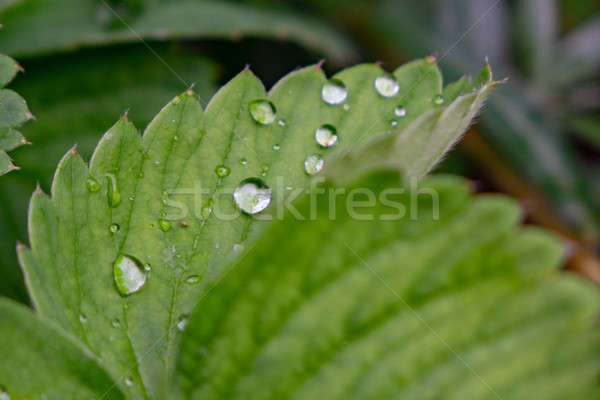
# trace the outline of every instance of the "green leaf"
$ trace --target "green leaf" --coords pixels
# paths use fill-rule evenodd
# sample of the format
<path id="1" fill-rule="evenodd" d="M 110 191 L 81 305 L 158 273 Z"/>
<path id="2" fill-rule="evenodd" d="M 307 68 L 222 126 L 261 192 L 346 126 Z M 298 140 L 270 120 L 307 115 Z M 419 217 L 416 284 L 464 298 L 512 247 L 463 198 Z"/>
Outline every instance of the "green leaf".
<path id="1" fill-rule="evenodd" d="M 62 399 L 69 398 L 78 399 L 91 398 L 114 399 L 125 399 L 124 395 L 103 368 L 99 366 L 98 361 L 79 345 L 59 331 L 54 325 L 40 318 L 23 306 L 0 298 L 0 348 L 2 355 L 0 366 L 0 397 L 4 399 Z"/>
<path id="2" fill-rule="evenodd" d="M 28 200 L 37 183 L 43 188 L 50 188 L 52 175 L 65 150 L 77 143 L 78 152 L 88 159 L 106 127 L 114 123 L 115 117 L 130 109 L 129 119 L 138 126 L 145 126 L 166 102 L 195 82 L 194 90 L 205 104 L 215 90 L 217 75 L 217 66 L 212 62 L 189 51 L 161 46 L 154 46 L 156 53 L 171 66 L 177 76 L 142 45 L 84 51 L 75 54 L 25 61 L 28 77 L 16 81 L 12 87 L 26 98 L 37 117 L 36 123 L 23 125 L 22 133 L 36 145 L 11 153 L 14 163 L 22 167 L 18 174 L 10 174 L 0 179 L 0 201 L 3 206 L 0 210 L 0 253 L 5 255 L 0 261 L 0 294 L 27 302 L 27 296 L 14 250 L 16 241 L 27 239 L 26 225 Z M 6 143 L 0 138 L 0 149 Z M 110 70 L 110 80 L 105 72 Z"/>
<path id="3" fill-rule="evenodd" d="M 429 60 L 418 60 L 398 68 L 393 75 L 400 85 L 399 93 L 390 98 L 383 98 L 374 88 L 375 79 L 390 76 L 377 65 L 363 64 L 340 72 L 334 78 L 344 83 L 348 93 L 344 103 L 333 106 L 323 102 L 322 91 L 327 79 L 318 64 L 286 75 L 267 95 L 262 84 L 249 70 L 245 70 L 217 92 L 204 111 L 191 91 L 185 92 L 168 103 L 147 127 L 141 140 L 133 124 L 123 118 L 106 133 L 92 156 L 89 169 L 74 149 L 65 155 L 55 174 L 50 198 L 38 190 L 31 198 L 29 215 L 30 249 L 20 249 L 19 256 L 36 309 L 86 345 L 93 354 L 101 355 L 103 366 L 116 378 L 130 374 L 132 385 L 125 389 L 131 397 L 165 398 L 169 389 L 168 377 L 173 367 L 173 349 L 179 319 L 191 311 L 208 285 L 221 277 L 224 265 L 238 249 L 250 242 L 264 220 L 278 215 L 277 205 L 293 198 L 309 186 L 311 179 L 304 171 L 305 159 L 316 153 L 322 155 L 326 168 L 329 161 L 355 147 L 359 150 L 361 137 L 374 138 L 391 130 L 402 133 L 434 107 L 443 110 L 453 105 L 436 105 L 432 100 L 442 92 L 441 76 L 436 65 Z M 240 213 L 233 200 L 232 191 L 247 178 L 264 182 L 271 188 L 271 206 L 264 212 L 255 216 Z M 145 285 L 129 296 L 118 291 L 113 278 L 113 266 L 120 254 L 132 261 L 127 267 L 147 266 Z M 266 125 L 257 123 L 249 113 L 248 103 L 263 99 L 272 102 L 277 117 Z M 315 140 L 315 131 L 324 124 L 334 126 L 340 138 L 331 148 L 320 148 Z M 400 100 L 408 112 L 392 130 L 390 121 Z M 80 313 L 88 316 L 85 325 L 79 319 Z M 110 195 L 119 192 L 120 202 Z M 93 190 L 86 189 L 91 177 Z"/>
<path id="4" fill-rule="evenodd" d="M 396 190 L 404 186 L 397 173 L 379 173 L 367 176 L 342 190 L 327 183 L 294 203 L 295 212 L 269 226 L 252 247 L 227 268 L 230 272 L 203 297 L 189 320 L 178 347 L 177 379 L 184 398 L 205 399 L 349 399 L 481 399 L 504 398 L 509 399 L 594 398 L 600 394 L 597 378 L 600 343 L 596 320 L 600 298 L 597 289 L 583 280 L 555 271 L 563 256 L 558 239 L 537 229 L 519 227 L 520 211 L 515 201 L 493 195 L 470 197 L 467 181 L 450 177 L 428 177 L 424 185 L 409 192 Z M 353 200 L 361 207 L 349 208 Z"/>
<path id="5" fill-rule="evenodd" d="M 9 89 L 3 89 L 4 86 L 12 80 L 21 68 L 13 59 L 0 53 L 0 175 L 3 175 L 11 171 L 19 168 L 14 165 L 11 159 L 6 152 L 15 148 L 27 142 L 19 132 L 14 129 L 33 117 L 28 108 L 24 99 L 15 92 Z"/>
<path id="6" fill-rule="evenodd" d="M 290 40 L 324 53 L 333 60 L 340 63 L 356 57 L 353 47 L 340 33 L 321 21 L 309 17 L 289 14 L 220 1 L 192 1 L 188 0 L 149 2 L 143 7 L 133 7 L 132 14 L 126 11 L 132 7 L 125 7 L 125 12 L 114 4 L 109 8 L 106 1 L 89 0 L 27 0 L 0 15 L 5 23 L 5 31 L 0 38 L 0 48 L 13 56 L 24 56 L 68 50 L 84 46 L 93 46 L 127 42 L 137 42 L 141 39 L 152 40 L 203 38 L 237 39 L 242 36 L 259 36 L 265 38 Z"/>

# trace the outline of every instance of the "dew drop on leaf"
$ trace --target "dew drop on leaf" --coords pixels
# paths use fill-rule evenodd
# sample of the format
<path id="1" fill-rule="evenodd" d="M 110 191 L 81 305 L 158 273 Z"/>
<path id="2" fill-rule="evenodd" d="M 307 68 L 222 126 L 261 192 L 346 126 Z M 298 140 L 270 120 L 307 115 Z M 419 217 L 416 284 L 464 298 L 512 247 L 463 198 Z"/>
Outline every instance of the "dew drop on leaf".
<path id="1" fill-rule="evenodd" d="M 180 316 L 176 325 L 177 329 L 177 330 L 182 331 L 184 331 L 183 330 L 187 324 L 189 319 L 188 320 L 188 316 L 184 315 L 183 315 L 181 316 Z"/>
<path id="2" fill-rule="evenodd" d="M 278 120 L 277 124 L 282 127 L 286 126 L 286 122 L 282 119 L 279 119 L 281 120 Z"/>
<path id="3" fill-rule="evenodd" d="M 112 233 L 116 233 L 120 230 L 120 226 L 118 224 L 114 223 L 110 225 L 109 230 Z"/>
<path id="4" fill-rule="evenodd" d="M 240 160 L 240 164 L 242 165 L 246 165 L 247 163 L 247 159 L 245 158 L 241 158 Z"/>
<path id="5" fill-rule="evenodd" d="M 263 125 L 267 125 L 272 123 L 276 118 L 276 109 L 272 102 L 265 99 L 258 99 L 252 101 L 248 104 L 248 108 L 250 113 L 253 120 L 259 124 Z"/>
<path id="6" fill-rule="evenodd" d="M 277 144 L 272 146 L 273 150 L 278 151 L 280 150 L 280 145 Z"/>
<path id="7" fill-rule="evenodd" d="M 316 129 L 315 134 L 315 139 L 320 146 L 325 147 L 331 147 L 337 142 L 338 138 L 336 129 L 331 125 L 326 124 Z"/>
<path id="8" fill-rule="evenodd" d="M 116 258 L 113 267 L 113 274 L 115 283 L 118 290 L 122 295 L 130 295 L 140 290 L 146 282 L 146 273 L 141 262 L 134 257 L 122 254 Z"/>
<path id="9" fill-rule="evenodd" d="M 402 118 L 406 116 L 406 109 L 402 105 L 398 105 L 395 109 L 394 112 L 395 116 L 399 118 Z"/>
<path id="10" fill-rule="evenodd" d="M 97 192 L 100 188 L 100 186 L 98 182 L 95 178 L 91 177 L 88 177 L 86 184 L 87 189 L 91 192 Z"/>
<path id="11" fill-rule="evenodd" d="M 269 204 L 271 200 L 271 191 L 264 181 L 258 178 L 247 178 L 241 182 L 236 188 L 233 195 L 235 203 L 240 210 L 248 214 L 255 214 L 264 210 Z"/>
<path id="12" fill-rule="evenodd" d="M 151 269 L 151 265 L 149 263 L 145 263 L 147 264 L 144 264 L 144 270 L 146 271 L 150 271 Z"/>
<path id="13" fill-rule="evenodd" d="M 345 111 L 349 111 L 351 107 L 350 104 L 344 104 L 343 106 L 343 110 Z"/>
<path id="14" fill-rule="evenodd" d="M 215 173 L 217 176 L 222 178 L 228 176 L 230 173 L 230 168 L 224 165 L 218 165 L 215 169 Z"/>
<path id="15" fill-rule="evenodd" d="M 398 126 L 399 122 L 397 121 L 399 120 L 393 119 L 390 121 L 390 125 L 393 127 L 394 127 Z"/>
<path id="16" fill-rule="evenodd" d="M 164 232 L 166 232 L 170 230 L 171 228 L 171 222 L 167 220 L 163 219 L 160 219 L 158 222 L 159 228 Z"/>
<path id="17" fill-rule="evenodd" d="M 126 386 L 132 386 L 133 384 L 133 379 L 130 377 L 126 377 L 128 378 L 125 378 L 124 382 Z"/>
<path id="18" fill-rule="evenodd" d="M 192 275 L 188 277 L 187 277 L 185 281 L 186 283 L 190 284 L 194 284 L 199 282 L 199 280 L 200 280 L 198 275 Z"/>
<path id="19" fill-rule="evenodd" d="M 443 104 L 445 100 L 443 96 L 441 94 L 437 94 L 432 100 L 435 105 L 441 105 Z"/>
<path id="20" fill-rule="evenodd" d="M 121 324 L 119 319 L 114 319 L 111 323 L 111 324 L 114 328 L 118 328 L 122 325 Z"/>
<path id="21" fill-rule="evenodd" d="M 324 165 L 324 160 L 320 155 L 316 154 L 312 154 L 307 157 L 304 162 L 304 168 L 306 173 L 311 176 L 316 174 L 321 171 Z"/>
<path id="22" fill-rule="evenodd" d="M 108 183 L 107 197 L 109 206 L 113 208 L 118 206 L 121 201 L 120 191 L 119 193 L 117 178 L 112 174 L 106 174 L 107 179 Z"/>
<path id="23" fill-rule="evenodd" d="M 393 97 L 398 94 L 400 88 L 398 82 L 393 78 L 389 76 L 379 76 L 374 81 L 374 86 L 376 90 L 379 95 L 385 98 L 389 98 Z"/>
<path id="24" fill-rule="evenodd" d="M 335 105 L 343 103 L 347 99 L 348 92 L 343 82 L 337 79 L 332 79 L 326 82 L 322 88 L 322 98 L 324 102 L 330 105 Z"/>
<path id="25" fill-rule="evenodd" d="M 87 318 L 84 314 L 80 314 L 79 317 L 80 322 L 83 323 L 87 322 Z M 1 400 L 1 396 L 0 398 Z"/>
<path id="26" fill-rule="evenodd" d="M 0 400 L 10 400 L 10 396 L 6 390 L 0 386 Z"/>

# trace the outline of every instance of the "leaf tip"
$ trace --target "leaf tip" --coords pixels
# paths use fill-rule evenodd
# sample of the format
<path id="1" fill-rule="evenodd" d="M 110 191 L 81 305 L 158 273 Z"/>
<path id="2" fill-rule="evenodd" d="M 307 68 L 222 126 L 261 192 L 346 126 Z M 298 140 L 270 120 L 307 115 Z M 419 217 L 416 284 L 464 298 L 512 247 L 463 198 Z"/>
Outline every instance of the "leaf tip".
<path id="1" fill-rule="evenodd" d="M 319 60 L 315 65 L 315 67 L 318 71 L 322 71 L 322 67 L 325 62 L 325 59 L 323 59 Z"/>
<path id="2" fill-rule="evenodd" d="M 34 195 L 43 194 L 43 190 L 42 190 L 39 182 L 40 181 L 36 182 L 36 187 L 34 191 Z"/>
<path id="3" fill-rule="evenodd" d="M 429 64 L 433 64 L 436 63 L 437 59 L 438 58 L 434 55 L 430 55 L 425 57 L 425 61 Z"/>
<path id="4" fill-rule="evenodd" d="M 26 119 L 29 120 L 34 120 L 37 118 L 29 111 L 27 111 L 26 115 Z"/>
<path id="5" fill-rule="evenodd" d="M 77 154 L 77 142 L 69 151 L 69 153 L 74 155 Z"/>
<path id="6" fill-rule="evenodd" d="M 21 241 L 17 241 L 16 246 L 16 250 L 17 252 L 21 252 L 25 247 L 25 246 Z"/>

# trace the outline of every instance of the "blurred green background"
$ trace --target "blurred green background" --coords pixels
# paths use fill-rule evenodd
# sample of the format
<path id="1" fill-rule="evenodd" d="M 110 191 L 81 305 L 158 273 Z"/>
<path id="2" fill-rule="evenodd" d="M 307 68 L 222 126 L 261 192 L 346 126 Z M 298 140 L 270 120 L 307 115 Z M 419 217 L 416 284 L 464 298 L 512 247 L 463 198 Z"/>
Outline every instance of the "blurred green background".
<path id="1" fill-rule="evenodd" d="M 436 56 L 447 81 L 458 78 L 465 71 L 475 72 L 487 56 L 498 78 L 509 77 L 509 83 L 498 89 L 463 142 L 437 169 L 473 178 L 479 191 L 502 191 L 522 200 L 529 211 L 530 221 L 558 231 L 583 249 L 572 266 L 595 279 L 600 239 L 600 5 L 597 0 L 307 0 L 187 1 L 183 0 L 0 0 L 0 51 L 17 59 L 25 70 L 9 87 L 24 96 L 37 120 L 28 122 L 21 131 L 33 145 L 20 147 L 9 154 L 21 169 L 0 177 L 0 295 L 28 302 L 14 250 L 17 240 L 27 242 L 27 205 L 37 182 L 48 193 L 53 173 L 61 156 L 76 143 L 81 154 L 88 159 L 101 136 L 125 111 L 140 131 L 170 99 L 192 85 L 205 106 L 213 92 L 248 64 L 268 88 L 290 70 L 325 59 L 324 69 L 329 75 L 342 67 L 360 62 L 380 61 L 390 70 L 404 61 L 428 55 Z"/>

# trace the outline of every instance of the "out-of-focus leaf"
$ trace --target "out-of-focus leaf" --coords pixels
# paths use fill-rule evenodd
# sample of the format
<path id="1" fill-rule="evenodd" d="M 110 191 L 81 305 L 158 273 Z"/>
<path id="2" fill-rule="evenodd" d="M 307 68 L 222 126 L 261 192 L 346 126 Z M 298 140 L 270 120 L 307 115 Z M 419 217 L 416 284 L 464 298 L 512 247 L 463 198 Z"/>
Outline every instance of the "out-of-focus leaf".
<path id="1" fill-rule="evenodd" d="M 516 7 L 517 21 L 516 33 L 513 38 L 515 46 L 518 51 L 518 62 L 532 79 L 536 79 L 547 70 L 554 57 L 554 48 L 558 35 L 558 0 L 519 0 Z"/>
<path id="2" fill-rule="evenodd" d="M 456 399 L 591 399 L 600 395 L 597 379 L 600 344 L 596 320 L 600 299 L 597 289 L 581 279 L 557 273 L 562 250 L 557 239 L 539 230 L 517 226 L 521 214 L 516 203 L 499 195 L 470 197 L 466 183 L 455 177 L 432 177 L 413 193 L 393 191 L 403 186 L 397 174 L 375 173 L 343 189 L 324 184 L 318 196 L 306 195 L 293 205 L 295 212 L 269 226 L 252 247 L 227 268 L 230 272 L 201 300 L 185 328 L 178 349 L 177 380 L 185 399 L 311 399 Z"/>
<path id="3" fill-rule="evenodd" d="M 55 167 L 66 149 L 77 143 L 79 153 L 86 157 L 90 156 L 102 132 L 120 115 L 129 109 L 129 119 L 140 126 L 146 125 L 163 105 L 195 81 L 194 89 L 205 102 L 214 91 L 216 78 L 216 67 L 212 62 L 186 51 L 157 49 L 158 53 L 185 82 L 181 81 L 151 53 L 141 46 L 85 51 L 72 55 L 26 61 L 27 76 L 15 82 L 15 89 L 31 100 L 30 105 L 38 118 L 36 122 L 23 127 L 23 133 L 35 145 L 13 151 L 15 163 L 23 168 L 16 174 L 9 174 L 0 178 L 0 251 L 4 256 L 0 261 L 0 294 L 26 302 L 27 298 L 18 265 L 14 248 L 17 240 L 26 241 L 26 225 L 27 205 L 31 192 L 39 181 L 42 188 L 49 189 Z M 14 142 L 14 138 L 0 142 L 9 145 Z M 0 131 L 1 137 L 11 131 Z"/>
<path id="4" fill-rule="evenodd" d="M 2 356 L 0 360 L 0 399 L 46 399 L 50 400 L 99 398 L 106 399 L 125 399 L 124 395 L 103 368 L 99 366 L 98 360 L 52 325 L 38 317 L 30 310 L 9 300 L 0 298 L 0 352 Z"/>
<path id="5" fill-rule="evenodd" d="M 434 100 L 442 91 L 442 79 L 436 64 L 424 58 L 399 67 L 392 75 L 375 64 L 363 64 L 341 71 L 329 83 L 319 64 L 298 70 L 281 79 L 269 92 L 249 70 L 244 70 L 217 92 L 204 110 L 190 90 L 176 97 L 151 121 L 141 139 L 133 124 L 123 118 L 103 136 L 93 154 L 89 168 L 73 149 L 66 154 L 56 168 L 50 197 L 37 190 L 32 196 L 29 210 L 29 230 L 31 249 L 23 248 L 18 252 L 33 302 L 40 314 L 58 323 L 66 332 L 82 341 L 113 376 L 131 378 L 126 391 L 131 397 L 168 398 L 168 377 L 173 367 L 173 347 L 180 320 L 193 309 L 207 285 L 222 277 L 224 264 L 241 247 L 250 243 L 263 221 L 281 213 L 280 206 L 309 187 L 312 175 L 366 136 L 375 137 L 392 129 L 398 136 L 436 105 Z M 122 275 L 134 277 L 144 288 L 128 297 L 124 295 Z M 393 127 L 389 124 L 401 99 L 407 112 Z M 327 144 L 316 142 L 316 129 L 330 125 Z M 125 274 L 117 267 L 124 261 L 131 274 Z M 255 206 L 267 207 L 271 207 L 256 215 Z M 375 80 L 386 96 L 375 90 Z M 267 195 L 270 202 L 261 201 Z"/>
<path id="6" fill-rule="evenodd" d="M 567 123 L 574 133 L 582 139 L 589 143 L 594 145 L 600 149 L 600 117 L 594 116 L 580 116 L 578 117 L 573 117 L 567 120 Z"/>
<path id="7" fill-rule="evenodd" d="M 563 86 L 597 75 L 600 68 L 600 25 L 600 15 L 596 15 L 581 26 L 575 29 L 559 42 L 556 52 L 559 56 L 546 66 L 544 79 L 553 84 Z"/>
<path id="8" fill-rule="evenodd" d="M 221 1 L 200 1 L 182 0 L 150 2 L 131 18 L 124 16 L 127 26 L 114 14 L 118 9 L 107 7 L 108 1 L 100 0 L 26 0 L 21 4 L 0 15 L 5 24 L 5 31 L 0 37 L 0 48 L 10 55 L 26 56 L 68 50 L 84 46 L 96 46 L 114 43 L 137 42 L 142 38 L 147 40 L 236 38 L 242 36 L 256 36 L 267 38 L 290 40 L 323 53 L 336 62 L 347 61 L 355 57 L 352 44 L 327 24 L 309 17 L 290 14 Z M 106 27 L 106 22 L 114 18 L 118 20 Z"/>

